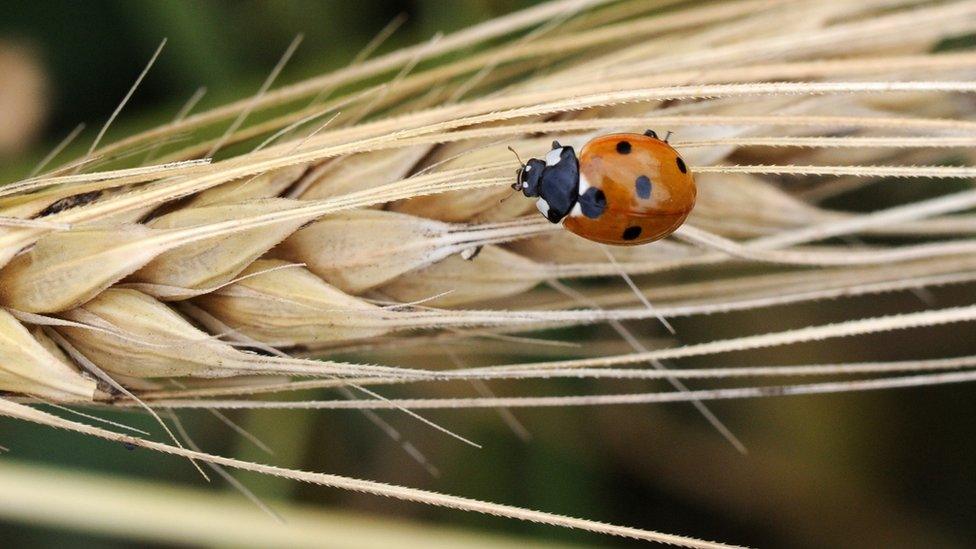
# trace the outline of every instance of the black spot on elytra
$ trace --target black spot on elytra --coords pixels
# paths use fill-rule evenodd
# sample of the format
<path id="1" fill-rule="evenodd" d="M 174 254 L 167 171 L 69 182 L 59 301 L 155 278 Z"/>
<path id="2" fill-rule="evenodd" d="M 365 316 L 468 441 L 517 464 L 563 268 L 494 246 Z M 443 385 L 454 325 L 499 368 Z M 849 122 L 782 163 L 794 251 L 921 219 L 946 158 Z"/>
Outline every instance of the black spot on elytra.
<path id="1" fill-rule="evenodd" d="M 687 167 L 685 163 L 681 157 L 677 157 L 676 159 L 676 163 L 679 170 L 683 173 L 687 173 Z"/>
<path id="2" fill-rule="evenodd" d="M 638 226 L 631 226 L 624 230 L 622 237 L 625 241 L 634 240 L 639 237 L 642 231 L 642 228 Z"/>
<path id="3" fill-rule="evenodd" d="M 644 175 L 640 175 L 636 180 L 635 185 L 635 189 L 638 196 L 643 199 L 648 199 L 651 195 L 651 182 L 649 178 Z"/>
<path id="4" fill-rule="evenodd" d="M 604 212 L 607 203 L 605 193 L 601 190 L 590 186 L 579 198 L 579 202 L 583 215 L 592 219 L 598 218 Z"/>
<path id="5" fill-rule="evenodd" d="M 628 141 L 621 141 L 616 144 L 616 151 L 621 154 L 625 155 L 630 153 L 632 149 L 632 144 Z"/>

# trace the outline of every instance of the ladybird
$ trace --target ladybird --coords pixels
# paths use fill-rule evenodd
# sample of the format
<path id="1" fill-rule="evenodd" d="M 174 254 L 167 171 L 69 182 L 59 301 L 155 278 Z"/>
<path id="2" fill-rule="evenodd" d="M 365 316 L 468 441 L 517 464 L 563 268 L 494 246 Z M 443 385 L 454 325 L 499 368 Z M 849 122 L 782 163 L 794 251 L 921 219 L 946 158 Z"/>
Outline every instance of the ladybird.
<path id="1" fill-rule="evenodd" d="M 555 141 L 544 159 L 531 159 L 517 171 L 517 180 L 511 187 L 529 197 L 538 197 L 537 208 L 551 223 L 560 223 L 571 232 L 586 239 L 611 245 L 638 245 L 661 239 L 674 232 L 685 220 L 693 208 L 696 200 L 696 188 L 692 174 L 678 152 L 651 129 L 643 134 L 610 134 L 593 139 L 584 146 L 577 157 L 573 147 L 563 146 Z"/>

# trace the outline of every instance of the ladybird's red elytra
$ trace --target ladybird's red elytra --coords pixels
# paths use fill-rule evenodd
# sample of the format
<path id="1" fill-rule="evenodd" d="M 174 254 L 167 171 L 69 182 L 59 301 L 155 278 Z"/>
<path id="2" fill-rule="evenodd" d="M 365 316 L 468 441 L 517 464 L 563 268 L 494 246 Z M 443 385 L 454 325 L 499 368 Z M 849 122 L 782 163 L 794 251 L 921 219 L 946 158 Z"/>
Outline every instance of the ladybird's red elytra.
<path id="1" fill-rule="evenodd" d="M 532 158 L 518 170 L 517 182 L 512 187 L 530 197 L 539 197 L 537 204 L 540 211 L 550 222 L 562 224 L 568 230 L 586 239 L 610 245 L 638 245 L 661 239 L 671 234 L 683 223 L 694 207 L 697 192 L 693 177 L 679 153 L 649 129 L 645 134 L 610 134 L 593 139 L 584 146 L 577 157 L 573 148 L 553 142 L 553 147 L 543 160 Z"/>

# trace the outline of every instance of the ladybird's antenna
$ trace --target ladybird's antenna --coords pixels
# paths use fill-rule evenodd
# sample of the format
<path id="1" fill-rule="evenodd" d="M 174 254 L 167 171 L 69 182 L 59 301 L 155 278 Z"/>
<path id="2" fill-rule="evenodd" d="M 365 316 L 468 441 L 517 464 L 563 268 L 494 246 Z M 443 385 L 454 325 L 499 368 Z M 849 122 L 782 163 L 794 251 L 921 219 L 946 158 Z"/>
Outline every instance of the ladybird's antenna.
<path id="1" fill-rule="evenodd" d="M 506 147 L 516 156 L 517 160 L 522 167 L 524 168 L 525 164 L 521 160 L 517 152 L 510 146 Z"/>
<path id="2" fill-rule="evenodd" d="M 514 184 L 513 187 L 513 192 L 508 193 L 506 196 L 498 200 L 499 205 L 504 203 L 511 198 L 515 196 L 517 196 L 519 189 L 514 188 Z"/>
<path id="3" fill-rule="evenodd" d="M 666 143 L 668 143 L 668 141 L 673 132 L 672 131 L 668 131 L 663 141 Z"/>

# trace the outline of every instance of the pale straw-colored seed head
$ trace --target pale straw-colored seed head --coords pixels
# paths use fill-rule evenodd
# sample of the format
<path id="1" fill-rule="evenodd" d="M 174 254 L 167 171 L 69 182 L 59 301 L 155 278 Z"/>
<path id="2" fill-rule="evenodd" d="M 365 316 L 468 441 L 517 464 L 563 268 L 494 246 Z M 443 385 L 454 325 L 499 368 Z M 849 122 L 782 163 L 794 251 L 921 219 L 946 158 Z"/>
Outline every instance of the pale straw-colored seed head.
<path id="1" fill-rule="evenodd" d="M 133 397 L 168 408 L 437 408 L 593 405 L 738 398 L 972 381 L 972 356 L 937 363 L 910 357 L 895 363 L 684 369 L 671 372 L 649 367 L 661 360 L 701 357 L 976 320 L 976 306 L 948 303 L 866 319 L 848 318 L 844 298 L 976 282 L 975 168 L 976 54 L 953 39 L 976 32 L 976 3 L 965 0 L 943 2 L 750 0 L 714 3 L 559 0 L 293 84 L 273 88 L 279 66 L 257 94 L 109 144 L 94 143 L 89 154 L 0 189 L 0 391 L 26 399 L 134 405 Z M 521 159 L 544 156 L 554 138 L 579 150 L 593 137 L 610 132 L 641 132 L 650 128 L 669 137 L 698 180 L 698 206 L 672 238 L 646 246 L 612 249 L 580 238 L 539 217 L 533 201 L 510 189 Z M 749 377 L 755 386 L 687 392 L 426 399 L 452 382 L 494 379 L 535 380 L 540 391 L 559 378 L 668 379 L 680 388 L 679 376 L 724 380 Z M 437 504 L 698 547 L 715 545 L 373 484 L 256 467 L 265 472 Z M 673 317 L 692 327 L 704 315 L 756 310 L 783 320 L 771 334 L 740 330 L 734 336 L 681 345 L 666 332 Z M 768 376 L 875 374 L 917 372 L 914 377 L 766 387 Z M 358 400 L 264 402 L 261 394 L 336 386 Z M 114 436 L 0 399 L 0 413 L 117 440 Z M 799 303 L 820 303 L 842 320 L 816 325 L 778 312 Z M 384 384 L 402 384 L 416 399 L 387 401 Z M 853 190 L 868 197 L 858 209 L 836 206 Z M 145 148 L 157 154 L 157 165 L 137 165 Z M 738 448 L 740 443 L 713 415 L 707 417 Z M 255 471 L 253 464 L 224 460 L 224 464 Z M 933 377 L 942 369 L 970 378 Z M 136 441 L 181 456 L 186 451 Z M 541 332 L 573 325 L 578 332 Z M 103 170 L 105 159 L 123 167 Z"/>

